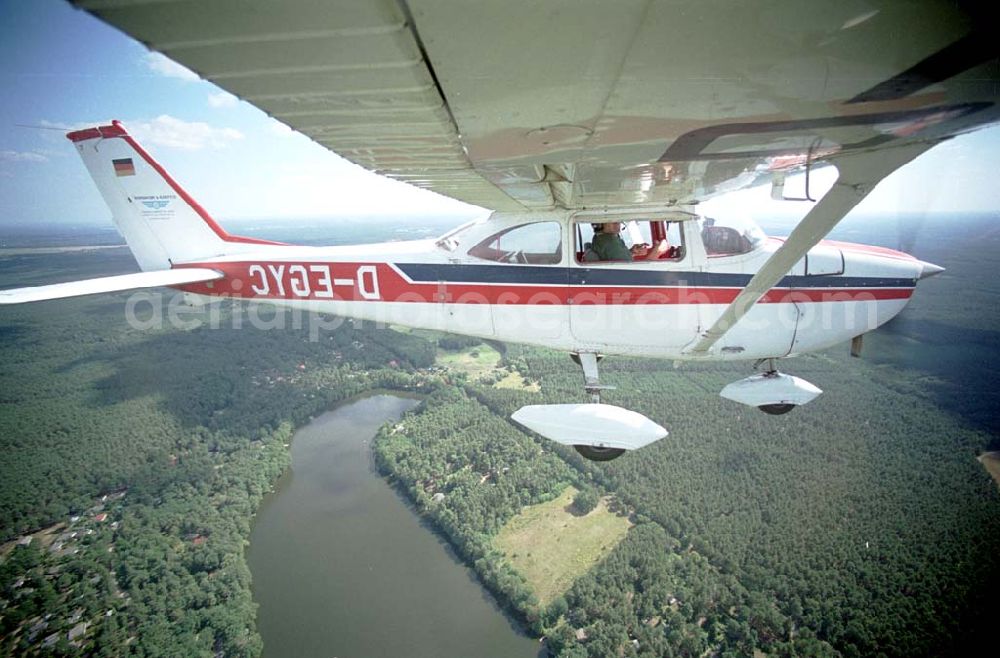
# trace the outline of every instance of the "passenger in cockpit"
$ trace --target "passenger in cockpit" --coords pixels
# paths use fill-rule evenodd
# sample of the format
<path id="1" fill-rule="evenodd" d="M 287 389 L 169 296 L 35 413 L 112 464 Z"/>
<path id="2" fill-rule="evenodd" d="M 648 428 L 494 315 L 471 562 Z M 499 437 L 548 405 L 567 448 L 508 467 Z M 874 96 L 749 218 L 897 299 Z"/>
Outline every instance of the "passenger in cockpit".
<path id="1" fill-rule="evenodd" d="M 588 260 L 613 261 L 629 261 L 642 259 L 655 260 L 665 253 L 669 246 L 665 241 L 660 241 L 652 247 L 645 244 L 637 244 L 628 249 L 620 235 L 622 227 L 622 222 L 607 222 L 600 224 L 593 224 L 594 236 L 589 251 L 594 254 L 596 258 L 584 258 Z"/>
<path id="2" fill-rule="evenodd" d="M 622 224 L 618 222 L 608 222 L 600 224 L 593 224 L 594 236 L 590 248 L 597 255 L 597 260 L 606 261 L 631 261 L 635 255 L 625 244 L 620 235 Z"/>

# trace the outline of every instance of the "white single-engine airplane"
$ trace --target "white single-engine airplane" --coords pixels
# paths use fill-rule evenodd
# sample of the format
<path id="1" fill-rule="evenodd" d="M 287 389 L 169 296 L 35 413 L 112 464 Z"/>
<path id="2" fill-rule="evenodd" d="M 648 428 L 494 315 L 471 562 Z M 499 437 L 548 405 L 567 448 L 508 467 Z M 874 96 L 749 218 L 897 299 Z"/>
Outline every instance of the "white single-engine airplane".
<path id="1" fill-rule="evenodd" d="M 521 424 L 592 459 L 607 460 L 666 436 L 666 430 L 640 414 L 600 402 L 598 359 L 613 354 L 680 360 L 755 360 L 765 371 L 724 388 L 723 397 L 782 414 L 821 393 L 806 381 L 777 372 L 775 360 L 855 340 L 901 312 L 919 280 L 942 269 L 893 250 L 822 240 L 885 176 L 945 139 L 998 121 L 998 49 L 985 20 L 950 2 L 853 2 L 656 0 L 523 2 L 506 0 L 355 0 L 331 2 L 83 0 L 86 9 L 338 153 L 379 173 L 495 210 L 489 218 L 463 226 L 436 240 L 343 247 L 302 247 L 232 236 L 220 227 L 117 122 L 69 133 L 143 273 L 0 292 L 0 302 L 13 303 L 162 285 L 207 297 L 229 297 L 565 350 L 582 366 L 590 403 L 524 406 L 512 417 Z M 789 172 L 811 172 L 822 163 L 837 167 L 837 181 L 785 239 L 768 238 L 750 223 L 698 216 L 697 203 L 749 185 L 769 183 L 779 199 Z M 635 247 L 615 260 L 603 260 L 598 240 L 625 250 L 615 230 L 624 223 Z"/>

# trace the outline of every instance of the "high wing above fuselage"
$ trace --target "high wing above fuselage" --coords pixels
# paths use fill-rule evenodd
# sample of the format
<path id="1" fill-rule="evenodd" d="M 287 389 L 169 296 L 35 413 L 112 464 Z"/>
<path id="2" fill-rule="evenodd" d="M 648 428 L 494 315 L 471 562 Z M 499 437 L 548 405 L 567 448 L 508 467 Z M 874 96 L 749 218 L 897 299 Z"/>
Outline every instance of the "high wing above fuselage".
<path id="1" fill-rule="evenodd" d="M 499 0 L 341 0 L 337 2 L 218 0 L 212 3 L 81 0 L 78 5 L 346 158 L 379 173 L 498 211 L 692 204 L 812 161 L 837 161 L 841 156 L 940 140 L 997 120 L 998 48 L 973 4 L 938 0 L 841 2 L 789 0 L 706 2 L 699 0 L 558 0 L 542 3 Z"/>

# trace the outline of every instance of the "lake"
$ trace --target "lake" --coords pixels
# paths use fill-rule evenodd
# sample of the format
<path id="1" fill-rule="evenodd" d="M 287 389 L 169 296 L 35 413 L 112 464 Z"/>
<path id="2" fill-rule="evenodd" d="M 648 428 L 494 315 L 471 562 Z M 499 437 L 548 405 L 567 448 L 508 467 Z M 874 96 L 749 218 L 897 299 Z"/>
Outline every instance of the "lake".
<path id="1" fill-rule="evenodd" d="M 396 420 L 419 401 L 386 393 L 357 399 L 319 417 L 296 433 L 292 445 L 292 466 L 264 502 L 255 520 L 248 552 L 265 658 L 282 656 L 311 657 L 398 656 L 435 658 L 443 656 L 536 657 L 542 648 L 537 640 L 525 636 L 502 612 L 468 569 L 456 559 L 447 544 L 422 523 L 420 517 L 376 472 L 370 450 L 371 438 L 384 422 Z"/>

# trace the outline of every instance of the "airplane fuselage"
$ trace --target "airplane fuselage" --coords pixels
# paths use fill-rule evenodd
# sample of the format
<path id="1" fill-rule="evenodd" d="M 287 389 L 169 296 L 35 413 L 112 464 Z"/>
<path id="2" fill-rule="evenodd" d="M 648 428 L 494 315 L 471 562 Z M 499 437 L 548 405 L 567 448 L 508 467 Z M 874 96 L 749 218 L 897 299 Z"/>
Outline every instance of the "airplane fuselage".
<path id="1" fill-rule="evenodd" d="M 779 239 L 767 237 L 743 254 L 709 254 L 697 221 L 676 222 L 683 246 L 671 260 L 600 262 L 584 260 L 577 224 L 592 221 L 567 212 L 493 215 L 489 220 L 474 223 L 442 239 L 340 247 L 266 246 L 239 254 L 175 265 L 214 269 L 225 273 L 222 280 L 182 286 L 186 292 L 243 299 L 367 320 L 566 350 L 677 359 L 752 359 L 788 356 L 823 349 L 874 329 L 899 313 L 908 301 L 927 264 L 899 251 L 828 241 L 811 250 L 709 353 L 691 354 L 687 348 L 713 323 L 781 243 Z M 555 249 L 542 255 L 481 247 L 492 236 L 537 224 L 548 225 L 559 240 Z"/>

